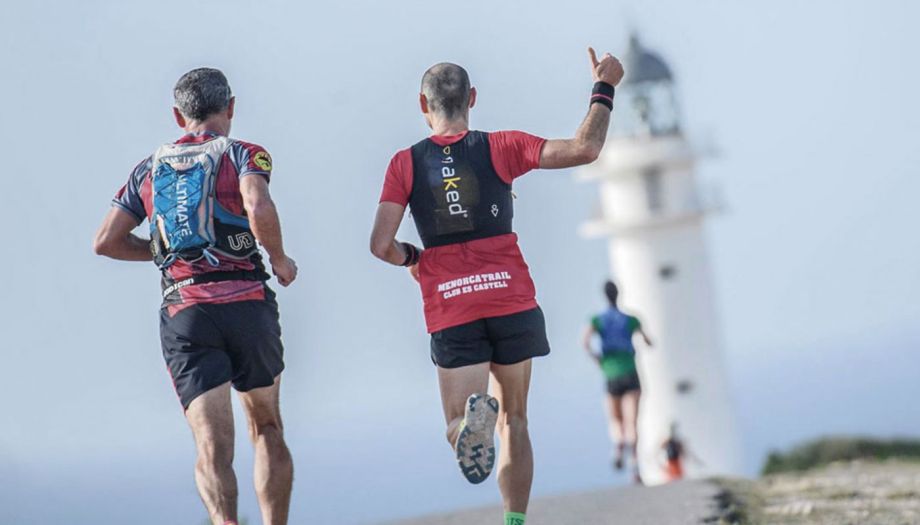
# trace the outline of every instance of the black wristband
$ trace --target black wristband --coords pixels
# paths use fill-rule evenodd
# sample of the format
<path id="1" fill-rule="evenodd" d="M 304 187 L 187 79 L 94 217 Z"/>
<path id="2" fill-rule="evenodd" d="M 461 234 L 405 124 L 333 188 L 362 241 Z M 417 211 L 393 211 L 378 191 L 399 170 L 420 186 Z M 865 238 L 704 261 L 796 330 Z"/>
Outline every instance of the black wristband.
<path id="1" fill-rule="evenodd" d="M 421 250 L 413 245 L 405 242 L 401 242 L 400 244 L 406 252 L 406 257 L 401 265 L 401 266 L 408 267 L 417 264 L 420 258 Z"/>
<path id="2" fill-rule="evenodd" d="M 594 84 L 590 101 L 590 104 L 599 103 L 612 110 L 615 91 L 614 86 L 605 82 L 599 81 Z"/>

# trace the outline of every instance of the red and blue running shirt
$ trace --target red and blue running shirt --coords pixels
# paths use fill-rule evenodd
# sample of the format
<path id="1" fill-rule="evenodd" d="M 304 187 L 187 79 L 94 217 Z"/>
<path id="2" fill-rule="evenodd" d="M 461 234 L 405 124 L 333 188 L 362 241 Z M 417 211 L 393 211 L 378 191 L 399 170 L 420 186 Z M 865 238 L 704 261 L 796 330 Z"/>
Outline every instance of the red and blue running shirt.
<path id="1" fill-rule="evenodd" d="M 272 166 L 270 155 L 263 147 L 234 139 L 230 146 L 219 161 L 219 171 L 216 184 L 216 199 L 229 211 L 238 215 L 245 215 L 238 181 L 245 176 L 256 175 L 270 179 Z M 266 296 L 264 283 L 256 281 L 222 281 L 188 286 L 170 294 L 163 302 L 171 316 L 190 305 L 204 303 L 225 303 L 249 300 L 263 300 Z M 136 166 L 125 185 L 117 192 L 113 200 L 113 205 L 133 216 L 138 224 L 151 217 L 153 208 L 151 185 L 152 155 Z M 237 260 L 218 256 L 219 264 L 216 268 L 203 259 L 193 263 L 179 260 L 166 270 L 170 280 L 177 281 L 205 273 L 217 271 L 248 271 L 264 269 L 260 255 L 256 254 L 248 260 Z M 202 143 L 214 139 L 218 135 L 208 132 L 197 134 L 187 134 L 175 143 Z"/>
<path id="2" fill-rule="evenodd" d="M 509 315 L 537 307 L 535 287 L 517 241 L 517 234 L 511 233 L 486 238 L 429 248 L 423 251 L 419 264 L 419 275 L 427 329 L 431 333 L 484 318 Z M 507 184 L 538 167 L 545 139 L 518 131 L 488 132 L 491 161 L 497 175 Z M 387 170 L 380 202 L 391 202 L 404 206 L 408 205 L 413 188 L 414 172 L 411 148 L 398 152 L 392 159 Z M 432 136 L 431 140 L 440 146 L 448 146 L 463 140 L 467 132 L 452 136 Z"/>

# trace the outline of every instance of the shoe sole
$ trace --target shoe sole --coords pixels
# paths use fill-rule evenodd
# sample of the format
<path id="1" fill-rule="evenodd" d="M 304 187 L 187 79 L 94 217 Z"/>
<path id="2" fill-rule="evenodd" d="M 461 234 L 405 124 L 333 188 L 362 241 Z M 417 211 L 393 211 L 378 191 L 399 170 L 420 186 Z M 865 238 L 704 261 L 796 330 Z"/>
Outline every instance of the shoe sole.
<path id="1" fill-rule="evenodd" d="M 461 471 L 467 480 L 473 484 L 478 484 L 486 480 L 494 467 L 495 458 L 494 434 L 499 408 L 498 400 L 486 394 L 473 394 L 468 399 L 465 410 L 464 423 L 456 444 L 456 456 Z"/>

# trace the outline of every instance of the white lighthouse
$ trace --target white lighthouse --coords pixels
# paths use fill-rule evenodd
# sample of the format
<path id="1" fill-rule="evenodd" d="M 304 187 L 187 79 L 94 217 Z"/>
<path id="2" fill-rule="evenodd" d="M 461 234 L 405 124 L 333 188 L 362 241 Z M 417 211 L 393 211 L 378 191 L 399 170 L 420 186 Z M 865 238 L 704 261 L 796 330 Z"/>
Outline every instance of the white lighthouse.
<path id="1" fill-rule="evenodd" d="M 621 307 L 640 318 L 655 347 L 638 349 L 638 364 L 643 388 L 639 424 L 639 467 L 644 481 L 652 485 L 665 481 L 660 446 L 668 436 L 671 423 L 677 423 L 677 432 L 691 454 L 700 460 L 684 459 L 687 478 L 740 473 L 740 448 L 720 347 L 720 330 L 715 308 L 703 221 L 714 206 L 701 196 L 693 170 L 698 156 L 682 134 L 671 70 L 659 56 L 643 47 L 634 35 L 624 62 L 626 77 L 617 89 L 612 136 L 598 161 L 578 174 L 579 178 L 599 183 L 600 214 L 580 229 L 585 236 L 608 238 L 611 274 L 621 289 Z"/>

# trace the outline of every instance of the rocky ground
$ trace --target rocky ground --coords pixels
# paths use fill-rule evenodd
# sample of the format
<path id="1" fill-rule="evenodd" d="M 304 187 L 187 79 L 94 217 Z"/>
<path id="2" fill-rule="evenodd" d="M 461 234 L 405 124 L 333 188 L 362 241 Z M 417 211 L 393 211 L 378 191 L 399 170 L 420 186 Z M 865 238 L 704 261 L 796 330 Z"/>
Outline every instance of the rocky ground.
<path id="1" fill-rule="evenodd" d="M 883 462 L 852 461 L 834 464 L 803 473 L 774 474 L 753 482 L 721 481 L 744 510 L 744 523 L 771 525 L 897 525 L 920 524 L 920 462 L 887 461 Z"/>

